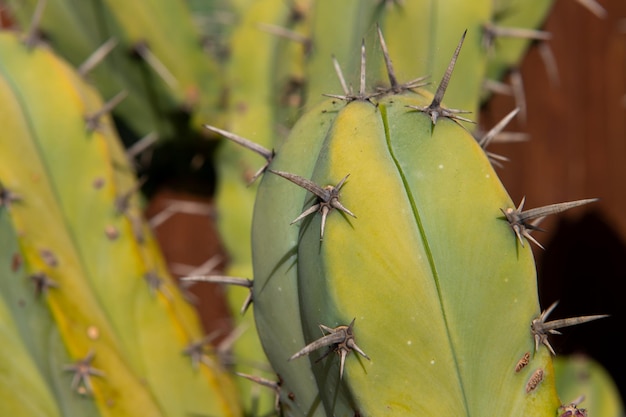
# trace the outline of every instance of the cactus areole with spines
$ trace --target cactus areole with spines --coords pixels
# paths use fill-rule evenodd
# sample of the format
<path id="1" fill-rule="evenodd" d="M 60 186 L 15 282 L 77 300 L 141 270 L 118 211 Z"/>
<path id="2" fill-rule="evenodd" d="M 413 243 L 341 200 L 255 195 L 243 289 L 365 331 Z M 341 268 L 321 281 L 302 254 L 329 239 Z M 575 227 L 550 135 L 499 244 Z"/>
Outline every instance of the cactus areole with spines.
<path id="1" fill-rule="evenodd" d="M 554 416 L 561 404 L 556 393 L 550 351 L 542 344 L 536 351 L 529 324 L 540 314 L 534 261 L 529 245 L 521 245 L 509 219 L 502 214 L 516 208 L 495 173 L 484 150 L 462 124 L 463 120 L 440 103 L 446 86 L 434 95 L 420 88 L 392 86 L 368 96 L 362 85 L 358 95 L 334 95 L 304 115 L 271 161 L 258 189 L 252 233 L 254 268 L 253 301 L 258 330 L 268 356 L 281 380 L 281 402 L 286 415 L 369 416 Z M 447 83 L 459 53 L 458 47 L 442 83 Z M 435 107 L 439 110 L 436 119 L 428 110 Z M 527 362 L 521 367 L 518 361 L 527 354 Z"/>

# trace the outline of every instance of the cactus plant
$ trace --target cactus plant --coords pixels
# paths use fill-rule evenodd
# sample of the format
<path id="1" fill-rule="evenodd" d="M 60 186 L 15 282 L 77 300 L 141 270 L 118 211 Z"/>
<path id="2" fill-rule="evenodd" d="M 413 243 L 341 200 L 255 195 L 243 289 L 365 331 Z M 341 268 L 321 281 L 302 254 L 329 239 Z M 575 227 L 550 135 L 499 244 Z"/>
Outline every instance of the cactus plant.
<path id="1" fill-rule="evenodd" d="M 531 39 L 548 38 L 536 29 L 553 2 L 486 1 L 482 2 L 310 1 L 238 0 L 229 5 L 240 20 L 230 40 L 228 119 L 222 118 L 222 84 L 214 61 L 201 54 L 184 2 L 99 2 L 101 15 L 82 2 L 50 0 L 42 25 L 51 42 L 77 65 L 113 32 L 123 43 L 104 63 L 108 70 L 88 76 L 113 99 L 99 111 L 93 91 L 34 42 L 33 29 L 27 39 L 30 50 L 10 40 L 1 69 L 6 79 L 7 121 L 15 132 L 25 119 L 33 129 L 24 144 L 7 143 L 0 172 L 0 218 L 5 276 L 22 278 L 21 286 L 2 281 L 0 338 L 18 362 L 2 361 L 5 371 L 21 376 L 21 384 L 39 395 L 32 403 L 18 396 L 5 404 L 7 413 L 87 414 L 132 415 L 136 409 L 155 416 L 195 412 L 224 415 L 252 414 L 272 412 L 274 395 L 266 396 L 260 410 L 248 385 L 242 388 L 238 400 L 220 365 L 205 356 L 210 337 L 202 337 L 189 308 L 171 283 L 149 230 L 142 222 L 135 192 L 138 188 L 106 114 L 120 100 L 119 85 L 130 91 L 117 115 L 138 133 L 156 128 L 167 136 L 183 136 L 206 121 L 208 130 L 254 150 L 255 156 L 226 141 L 217 152 L 219 220 L 231 261 L 229 271 L 243 278 L 192 277 L 188 279 L 236 283 L 246 289 L 228 294 L 236 310 L 253 299 L 256 324 L 274 371 L 257 366 L 264 358 L 248 315 L 237 323 L 246 334 L 234 348 L 236 371 L 275 390 L 283 414 L 299 416 L 405 414 L 578 415 L 577 404 L 562 404 L 557 397 L 550 340 L 559 328 L 600 318 L 596 316 L 547 321 L 553 307 L 540 311 L 530 242 L 541 246 L 532 234 L 544 216 L 591 202 L 584 200 L 527 210 L 511 201 L 490 165 L 494 156 L 484 151 L 494 134 L 522 109 L 513 112 L 477 143 L 470 132 L 482 99 L 483 77 L 499 78 L 521 58 Z M 34 100 L 42 91 L 64 101 L 55 117 L 44 114 L 51 102 Z M 59 144 L 44 133 L 56 130 L 57 122 L 77 141 Z M 23 23 L 29 21 L 35 2 L 12 2 Z M 49 87 L 26 83 L 41 77 L 42 62 L 54 69 Z M 149 68 L 127 54 L 129 47 L 151 66 L 147 90 L 137 82 Z M 21 317 L 22 301 L 29 296 L 25 283 L 34 285 L 36 303 Z M 30 150 L 28 164 L 15 170 L 11 155 Z M 462 29 L 468 30 L 464 48 L 459 43 L 450 64 L 448 59 Z M 74 304 L 66 294 L 73 287 L 88 307 Z M 255 171 L 264 175 L 258 188 L 246 184 Z M 39 218 L 30 211 L 39 202 L 50 210 Z M 67 324 L 70 309 L 83 334 Z M 68 386 L 96 400 L 81 402 Z M 29 322 L 36 321 L 39 334 L 28 334 Z M 158 95 L 156 117 L 148 93 Z M 66 154 L 74 157 L 77 166 L 60 162 Z M 424 86 L 423 74 L 442 82 Z M 169 394 L 173 383 L 188 396 Z M 121 299 L 133 300 L 128 310 L 118 306 Z M 76 190 L 92 198 L 88 204 L 76 196 Z M 68 36 L 74 26 L 87 36 Z M 495 39 L 523 34 L 525 40 Z M 0 379 L 1 390 L 11 389 L 6 379 Z M 89 113 L 81 130 L 77 119 Z M 332 53 L 339 81 L 332 75 Z M 252 226 L 252 254 L 247 235 Z M 25 184 L 27 176 L 43 180 Z"/>
<path id="2" fill-rule="evenodd" d="M 481 148 L 462 124 L 464 118 L 441 103 L 460 51 L 460 43 L 435 94 L 395 84 L 382 91 L 368 92 L 365 83 L 365 47 L 362 54 L 361 84 L 358 92 L 334 96 L 304 116 L 272 160 L 258 190 L 253 229 L 253 248 L 255 275 L 253 296 L 258 329 L 269 357 L 282 380 L 283 404 L 296 415 L 317 411 L 320 398 L 327 415 L 441 414 L 446 415 L 506 415 L 527 414 L 553 416 L 560 405 L 556 394 L 550 350 L 534 341 L 530 323 L 544 323 L 547 313 L 539 314 L 534 264 L 530 248 L 523 243 L 535 226 L 529 220 L 593 201 L 587 200 L 525 211 L 513 205 Z M 317 397 L 311 395 L 309 368 L 317 381 Z M 551 327 L 545 326 L 533 333 L 544 341 Z M 310 355 L 311 361 L 302 367 L 303 355 Z M 531 351 L 527 365 L 518 364 Z M 355 350 L 363 359 L 348 357 Z M 488 395 L 497 388 L 498 396 Z"/>
<path id="3" fill-rule="evenodd" d="M 3 395 L 2 412 L 3 416 L 37 408 L 51 415 L 127 415 L 182 416 L 192 411 L 235 416 L 242 414 L 232 381 L 215 357 L 201 349 L 188 349 L 203 337 L 194 312 L 170 280 L 157 246 L 141 215 L 134 175 L 108 115 L 101 113 L 102 100 L 71 67 L 45 47 L 25 45 L 18 34 L 0 33 L 0 78 L 3 126 L 0 177 L 3 198 L 0 215 L 2 224 L 2 292 L 3 338 L 12 349 L 2 356 L 3 392 L 11 391 L 10 375 L 20 376 L 26 384 L 21 389 L 34 388 L 38 398 Z M 204 366 L 194 370 L 192 359 L 200 358 Z M 90 396 L 94 401 L 84 401 L 79 394 Z"/>
<path id="4" fill-rule="evenodd" d="M 499 55 L 482 47 L 483 22 L 495 20 L 491 25 L 498 25 L 499 16 L 491 2 L 451 4 L 441 9 L 425 2 L 412 2 L 402 5 L 386 5 L 379 1 L 346 1 L 340 3 L 322 0 L 293 2 L 289 7 L 283 2 L 266 0 L 253 3 L 242 17 L 242 22 L 233 34 L 231 69 L 232 98 L 228 128 L 235 134 L 250 138 L 266 148 L 264 159 L 282 140 L 278 126 L 290 126 L 294 110 L 286 108 L 283 93 L 290 82 L 302 86 L 294 94 L 301 109 L 311 108 L 339 83 L 329 72 L 331 53 L 352 74 L 358 70 L 360 58 L 356 48 L 363 37 L 369 40 L 378 38 L 374 23 L 378 21 L 389 33 L 390 45 L 400 51 L 396 65 L 399 74 L 441 75 L 449 58 L 444 52 L 457 33 L 447 29 L 451 26 L 471 28 L 471 57 L 466 56 L 461 69 L 474 75 L 466 81 L 470 84 L 454 90 L 453 102 L 473 112 L 479 106 L 483 72 L 487 64 Z M 226 143 L 219 150 L 217 162 L 220 178 L 217 190 L 217 207 L 220 214 L 219 227 L 232 260 L 228 273 L 245 277 L 251 277 L 250 253 L 248 244 L 252 205 L 257 187 L 246 183 L 264 162 L 257 155 L 247 154 L 235 145 Z M 382 85 L 387 76 L 382 60 L 380 64 L 371 66 L 366 78 L 371 85 Z M 550 2 L 545 2 L 546 8 L 537 9 L 531 18 L 519 19 L 530 28 L 538 25 Z M 414 52 L 418 48 L 427 59 L 415 59 Z M 380 49 L 371 46 L 367 52 L 381 55 Z M 509 56 L 519 57 L 523 51 L 519 48 Z M 234 299 L 234 305 L 240 305 L 243 294 Z M 458 12 L 458 6 L 467 9 L 468 13 Z M 528 39 L 517 43 L 528 46 Z M 255 72 L 250 70 L 254 62 Z"/>

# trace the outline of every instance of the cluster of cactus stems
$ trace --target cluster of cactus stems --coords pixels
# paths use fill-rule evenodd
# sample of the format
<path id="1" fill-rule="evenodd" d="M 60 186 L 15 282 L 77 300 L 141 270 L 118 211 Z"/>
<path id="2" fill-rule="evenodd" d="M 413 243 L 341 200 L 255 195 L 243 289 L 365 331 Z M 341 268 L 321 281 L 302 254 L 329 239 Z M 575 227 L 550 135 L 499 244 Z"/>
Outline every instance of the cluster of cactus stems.
<path id="1" fill-rule="evenodd" d="M 151 3 L 113 0 L 104 2 L 67 0 L 8 0 L 8 4 L 22 26 L 28 28 L 27 41 L 33 43 L 43 34 L 59 53 L 83 74 L 89 73 L 89 79 L 106 98 L 125 90 L 126 97 L 113 112 L 133 134 L 140 137 L 153 133 L 149 138 L 174 139 L 182 140 L 193 136 L 193 125 L 198 132 L 202 120 L 216 119 L 221 110 L 219 88 L 220 71 L 215 60 L 204 52 L 194 27 L 191 12 L 183 2 L 159 1 Z"/>
<path id="2" fill-rule="evenodd" d="M 542 312 L 538 302 L 534 262 L 528 241 L 542 247 L 532 234 L 544 217 L 596 201 L 588 199 L 529 209 L 513 203 L 492 168 L 507 159 L 486 150 L 514 117 L 526 117 L 519 73 L 511 72 L 511 87 L 498 81 L 518 63 L 531 42 L 550 39 L 539 27 L 553 2 L 466 1 L 296 0 L 243 0 L 230 4 L 240 22 L 231 35 L 227 71 L 198 42 L 189 7 L 177 1 L 10 0 L 9 4 L 26 33 L 0 33 L 0 94 L 3 108 L 0 165 L 0 340 L 4 347 L 0 392 L 18 385 L 21 393 L 0 404 L 1 415 L 258 415 L 274 412 L 287 416 L 488 415 L 587 416 L 582 398 L 561 398 L 549 338 L 562 328 L 607 317 L 603 314 L 548 321 L 556 302 Z M 208 348 L 216 335 L 203 335 L 190 305 L 172 281 L 147 223 L 143 220 L 137 192 L 141 186 L 129 161 L 158 138 L 201 136 L 229 138 L 217 151 L 219 225 L 230 256 L 229 275 L 191 275 L 183 280 L 230 284 L 229 298 L 237 313 L 237 327 L 223 345 L 239 339 L 232 348 Z M 472 120 L 482 101 L 497 90 L 515 95 L 518 107 L 484 134 Z M 135 136 L 147 135 L 125 153 L 109 113 Z M 41 32 L 69 64 L 55 56 L 40 39 Z M 271 388 L 257 399 L 250 388 L 256 383 Z M 601 17 L 605 10 L 592 1 L 583 3 Z M 223 367 L 226 362 L 240 377 L 235 382 Z M 344 74 L 358 74 L 355 90 Z M 439 84 L 428 83 L 426 75 L 441 76 Z M 90 83 L 110 100 L 104 104 Z"/>

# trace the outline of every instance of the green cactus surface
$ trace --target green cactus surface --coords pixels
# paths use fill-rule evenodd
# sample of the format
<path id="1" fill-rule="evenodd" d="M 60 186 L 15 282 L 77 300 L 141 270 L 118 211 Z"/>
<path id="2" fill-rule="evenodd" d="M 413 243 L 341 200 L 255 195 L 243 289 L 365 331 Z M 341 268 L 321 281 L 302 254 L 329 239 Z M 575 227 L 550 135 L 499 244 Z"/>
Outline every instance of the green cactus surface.
<path id="1" fill-rule="evenodd" d="M 271 162 L 258 190 L 253 228 L 254 298 L 258 330 L 268 355 L 283 381 L 285 409 L 309 413 L 322 403 L 327 415 L 347 416 L 390 415 L 521 415 L 554 416 L 559 407 L 550 352 L 542 345 L 536 352 L 529 326 L 539 313 L 534 261 L 529 247 L 518 241 L 503 213 L 515 208 L 483 151 L 455 114 L 437 105 L 437 98 L 424 90 L 406 91 L 393 84 L 387 93 L 368 93 L 362 84 L 358 93 L 330 98 L 303 117 Z M 315 376 L 318 396 L 311 397 L 309 369 Z M 516 372 L 517 363 L 529 352 L 530 362 Z"/>

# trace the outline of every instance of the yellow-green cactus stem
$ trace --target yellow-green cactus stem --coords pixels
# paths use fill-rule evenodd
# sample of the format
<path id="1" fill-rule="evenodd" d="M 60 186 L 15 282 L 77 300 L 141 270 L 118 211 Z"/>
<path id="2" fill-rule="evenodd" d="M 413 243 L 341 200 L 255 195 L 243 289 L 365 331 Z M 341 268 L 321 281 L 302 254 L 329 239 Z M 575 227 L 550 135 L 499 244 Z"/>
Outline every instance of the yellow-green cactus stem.
<path id="1" fill-rule="evenodd" d="M 58 58 L 48 48 L 26 46 L 16 34 L 4 32 L 0 37 L 0 97 L 3 103 L 0 178 L 3 200 L 0 215 L 17 240 L 20 252 L 3 254 L 3 262 L 14 254 L 23 260 L 24 280 L 2 284 L 23 286 L 25 280 L 33 288 L 26 306 L 36 328 L 46 323 L 50 348 L 44 356 L 35 348 L 28 348 L 64 414 L 72 396 L 84 403 L 81 394 L 92 397 L 91 406 L 80 406 L 74 410 L 97 409 L 101 415 L 130 416 L 138 415 L 183 416 L 190 412 L 208 412 L 213 415 L 238 416 L 241 412 L 232 379 L 209 352 L 185 352 L 187 347 L 203 337 L 193 308 L 186 303 L 166 272 L 161 255 L 142 217 L 136 194 L 137 184 L 109 116 L 102 113 L 103 101 L 67 63 Z M 204 366 L 194 370 L 192 354 L 204 356 Z M 24 337 L 26 345 L 37 340 Z"/>
<path id="2" fill-rule="evenodd" d="M 531 219 L 568 208 L 568 204 L 526 211 L 516 208 L 495 173 L 483 149 L 463 125 L 463 116 L 441 104 L 459 52 L 460 44 L 434 95 L 422 90 L 393 85 L 387 90 L 368 94 L 362 81 L 357 94 L 347 90 L 308 112 L 296 126 L 283 146 L 278 148 L 259 187 L 253 227 L 255 315 L 262 342 L 286 389 L 308 382 L 302 363 L 307 363 L 314 375 L 326 415 L 348 416 L 389 415 L 521 415 L 554 416 L 560 404 L 556 393 L 551 354 L 546 344 L 536 346 L 531 324 L 545 321 L 538 302 L 535 266 L 529 246 L 523 244 L 532 229 Z M 300 326 L 305 342 L 295 348 Z M 540 333 L 549 332 L 547 322 Z"/>

